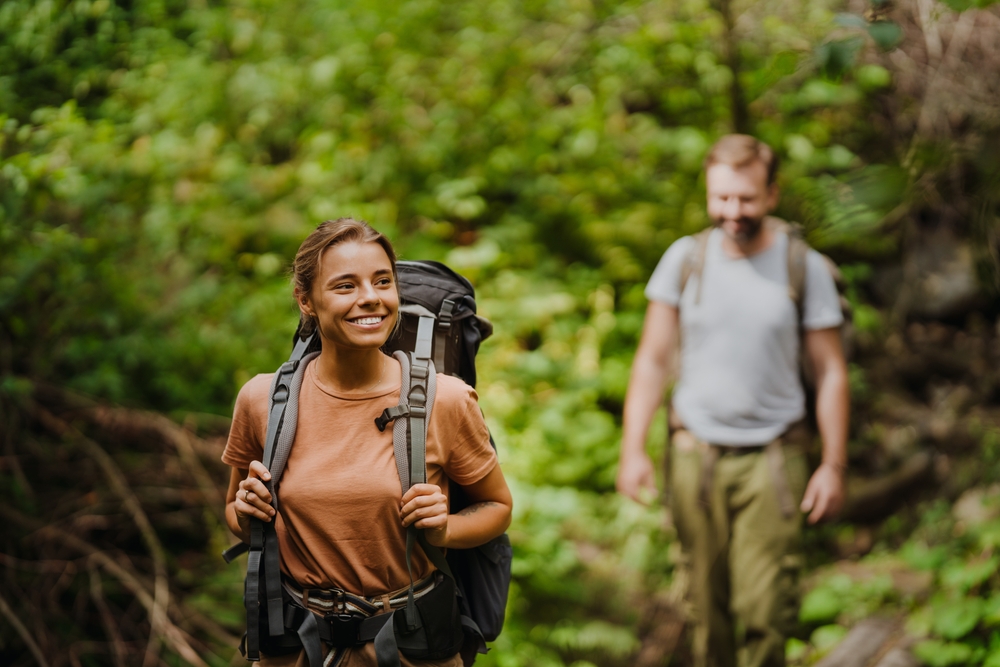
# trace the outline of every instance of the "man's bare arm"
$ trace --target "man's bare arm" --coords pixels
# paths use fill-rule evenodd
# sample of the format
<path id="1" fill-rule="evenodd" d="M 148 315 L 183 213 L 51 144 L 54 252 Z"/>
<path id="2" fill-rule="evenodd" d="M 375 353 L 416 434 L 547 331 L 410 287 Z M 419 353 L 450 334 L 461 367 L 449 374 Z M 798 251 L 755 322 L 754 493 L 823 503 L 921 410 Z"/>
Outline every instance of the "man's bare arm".
<path id="1" fill-rule="evenodd" d="M 667 304 L 651 301 L 647 308 L 641 340 L 633 362 L 624 408 L 620 464 L 616 484 L 619 492 L 639 502 L 649 502 L 656 492 L 653 464 L 645 450 L 646 437 L 654 415 L 662 401 L 664 389 L 669 378 L 676 344 L 679 323 L 678 308 Z"/>
<path id="2" fill-rule="evenodd" d="M 821 467 L 811 477 L 802 504 L 802 510 L 809 513 L 810 524 L 825 518 L 832 518 L 840 511 L 844 498 L 843 479 L 847 464 L 847 451 L 846 446 L 849 421 L 849 389 L 847 368 L 838 327 L 806 332 L 804 343 L 808 358 L 815 372 L 816 384 L 816 415 L 823 446 Z"/>

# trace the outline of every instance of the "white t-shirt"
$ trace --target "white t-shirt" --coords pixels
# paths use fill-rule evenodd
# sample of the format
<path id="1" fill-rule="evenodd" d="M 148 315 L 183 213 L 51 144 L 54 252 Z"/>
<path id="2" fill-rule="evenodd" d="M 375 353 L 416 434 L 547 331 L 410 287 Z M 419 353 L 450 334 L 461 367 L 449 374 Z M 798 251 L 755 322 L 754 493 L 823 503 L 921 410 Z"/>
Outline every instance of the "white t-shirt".
<path id="1" fill-rule="evenodd" d="M 800 340 L 798 314 L 788 291 L 787 253 L 788 235 L 778 232 L 770 247 L 748 258 L 729 258 L 722 249 L 723 232 L 715 228 L 710 235 L 701 276 L 703 283 L 699 304 L 694 304 L 699 278 L 692 274 L 681 295 L 680 288 L 682 264 L 695 245 L 694 237 L 683 237 L 670 246 L 657 266 L 645 289 L 646 298 L 680 308 L 681 348 L 680 376 L 673 395 L 673 407 L 686 427 L 700 439 L 719 445 L 762 445 L 772 440 L 805 415 L 805 398 L 799 371 Z M 821 255 L 812 249 L 807 253 L 803 323 L 805 330 L 817 330 L 839 326 L 843 321 L 837 289 Z"/>

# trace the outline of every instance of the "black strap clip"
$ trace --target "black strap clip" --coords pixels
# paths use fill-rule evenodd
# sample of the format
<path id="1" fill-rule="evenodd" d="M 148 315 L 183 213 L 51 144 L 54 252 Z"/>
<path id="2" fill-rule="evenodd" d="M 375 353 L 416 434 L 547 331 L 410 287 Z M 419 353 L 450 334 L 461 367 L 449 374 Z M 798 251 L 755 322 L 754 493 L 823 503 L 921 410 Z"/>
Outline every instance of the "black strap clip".
<path id="1" fill-rule="evenodd" d="M 442 332 L 447 332 L 450 328 L 453 317 L 453 311 L 455 306 L 455 302 L 448 299 L 443 300 L 441 308 L 437 318 L 437 326 Z"/>
<path id="2" fill-rule="evenodd" d="M 324 620 L 330 632 L 329 642 L 333 647 L 342 648 L 352 647 L 360 644 L 359 633 L 361 618 L 347 614 L 331 614 L 325 616 Z"/>
<path id="3" fill-rule="evenodd" d="M 388 423 L 393 421 L 398 418 L 410 415 L 408 406 L 398 405 L 397 406 L 385 409 L 380 416 L 374 420 L 376 425 L 380 432 L 384 432 Z"/>

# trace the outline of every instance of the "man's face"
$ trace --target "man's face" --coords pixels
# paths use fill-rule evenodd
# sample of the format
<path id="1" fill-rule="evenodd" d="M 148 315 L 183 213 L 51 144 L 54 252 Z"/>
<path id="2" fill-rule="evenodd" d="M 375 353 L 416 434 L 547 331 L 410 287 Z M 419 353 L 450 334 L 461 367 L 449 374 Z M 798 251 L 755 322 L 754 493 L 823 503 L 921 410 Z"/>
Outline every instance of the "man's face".
<path id="1" fill-rule="evenodd" d="M 756 238 L 762 227 L 763 218 L 777 205 L 778 191 L 776 185 L 767 185 L 767 170 L 763 163 L 756 161 L 737 169 L 727 164 L 717 163 L 710 166 L 706 173 L 707 208 L 710 219 L 719 227 L 732 239 L 742 246 Z"/>

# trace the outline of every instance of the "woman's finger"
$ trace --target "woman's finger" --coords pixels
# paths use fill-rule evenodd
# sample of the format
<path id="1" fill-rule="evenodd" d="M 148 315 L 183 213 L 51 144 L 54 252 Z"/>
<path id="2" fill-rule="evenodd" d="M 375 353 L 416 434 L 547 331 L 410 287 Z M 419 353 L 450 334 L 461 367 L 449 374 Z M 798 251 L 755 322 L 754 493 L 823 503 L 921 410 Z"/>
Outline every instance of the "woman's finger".
<path id="1" fill-rule="evenodd" d="M 402 498 L 402 505 L 417 497 L 439 494 L 443 495 L 441 488 L 436 485 L 424 483 L 412 485 Z"/>
<path id="2" fill-rule="evenodd" d="M 260 478 L 265 481 L 270 481 L 271 477 L 271 474 L 261 461 L 251 461 L 249 468 L 249 473 L 248 480 L 252 477 Z"/>
<path id="3" fill-rule="evenodd" d="M 238 517 L 255 517 L 266 522 L 270 521 L 274 513 L 273 508 L 269 505 L 261 503 L 259 498 L 245 491 L 240 490 L 237 494 L 235 508 Z"/>
<path id="4" fill-rule="evenodd" d="M 271 493 L 260 479 L 249 477 L 240 482 L 240 488 L 245 493 L 251 493 L 253 496 L 262 500 L 265 505 L 271 503 Z"/>

